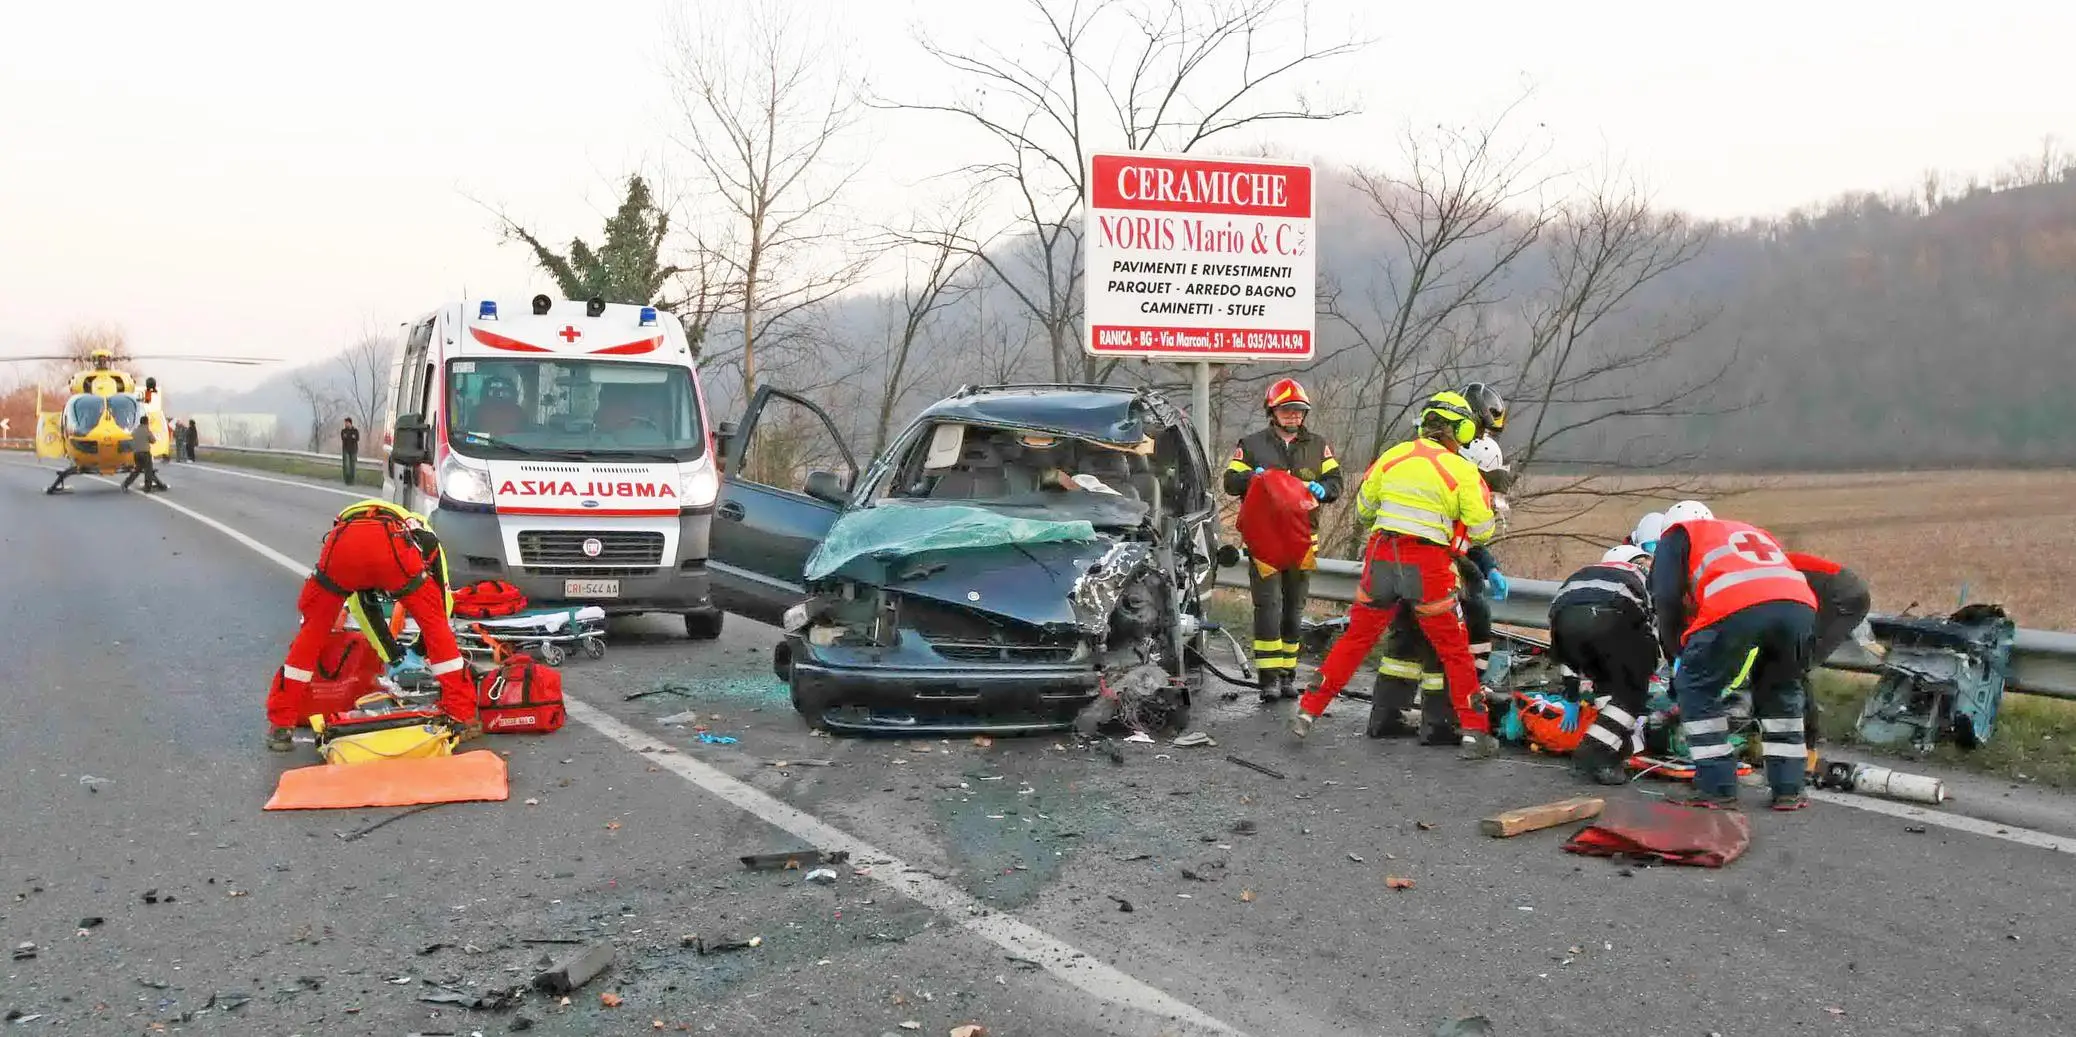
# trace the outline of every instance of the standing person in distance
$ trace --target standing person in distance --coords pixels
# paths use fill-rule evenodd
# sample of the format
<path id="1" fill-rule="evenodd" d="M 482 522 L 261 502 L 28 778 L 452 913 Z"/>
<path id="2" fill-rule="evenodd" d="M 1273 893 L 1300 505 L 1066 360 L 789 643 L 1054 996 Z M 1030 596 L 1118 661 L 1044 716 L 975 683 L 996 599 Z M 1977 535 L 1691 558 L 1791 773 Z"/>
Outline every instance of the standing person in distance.
<path id="1" fill-rule="evenodd" d="M 1255 476 L 1271 469 L 1285 470 L 1304 483 L 1321 505 L 1338 500 L 1344 486 L 1341 465 L 1326 440 L 1306 427 L 1311 405 L 1303 387 L 1295 379 L 1283 378 L 1270 385 L 1263 400 L 1268 426 L 1239 440 L 1222 480 L 1227 495 L 1244 499 Z M 1262 703 L 1297 696 L 1295 677 L 1301 642 L 1301 622 L 1308 597 L 1310 571 L 1315 565 L 1320 511 L 1312 510 L 1312 549 L 1297 569 L 1276 571 L 1249 557 L 1249 576 L 1253 615 L 1254 653 Z"/>
<path id="2" fill-rule="evenodd" d="M 1461 729 L 1464 759 L 1486 759 L 1497 750 L 1486 709 L 1474 698 L 1479 686 L 1470 653 L 1468 634 L 1458 612 L 1458 557 L 1470 546 L 1488 542 L 1497 528 L 1490 491 L 1475 466 L 1458 452 L 1475 437 L 1475 423 L 1461 394 L 1446 392 L 1429 397 L 1422 409 L 1418 435 L 1387 450 L 1367 471 L 1356 496 L 1357 516 L 1370 526 L 1360 579 L 1346 630 L 1336 639 L 1320 671 L 1320 685 L 1300 698 L 1293 731 L 1303 738 L 1403 608 L 1411 611 L 1421 632 L 1439 660 Z"/>
<path id="3" fill-rule="evenodd" d="M 1658 639 L 1652 623 L 1647 582 L 1652 557 L 1635 545 L 1618 545 L 1565 580 L 1552 600 L 1548 615 L 1552 654 L 1566 670 L 1567 700 L 1564 731 L 1576 731 L 1581 696 L 1578 677 L 1593 682 L 1597 715 L 1572 756 L 1573 771 L 1583 778 L 1604 785 L 1626 784 L 1624 761 L 1642 749 L 1641 718 L 1645 715 L 1649 684 L 1659 658 Z"/>
<path id="4" fill-rule="evenodd" d="M 1759 723 L 1765 774 L 1776 812 L 1805 808 L 1804 680 L 1813 648 L 1817 598 L 1773 535 L 1747 523 L 1718 519 L 1699 501 L 1682 501 L 1666 511 L 1667 525 L 1653 558 L 1649 587 L 1665 656 L 1678 659 L 1672 685 L 1695 773 L 1687 804 L 1712 809 L 1738 809 L 1735 763 L 1722 696 L 1751 656 L 1753 708 Z"/>
<path id="5" fill-rule="evenodd" d="M 360 431 L 355 425 L 351 417 L 344 417 L 340 434 L 342 471 L 344 484 L 351 486 L 356 481 L 357 469 L 357 457 L 360 444 Z"/>

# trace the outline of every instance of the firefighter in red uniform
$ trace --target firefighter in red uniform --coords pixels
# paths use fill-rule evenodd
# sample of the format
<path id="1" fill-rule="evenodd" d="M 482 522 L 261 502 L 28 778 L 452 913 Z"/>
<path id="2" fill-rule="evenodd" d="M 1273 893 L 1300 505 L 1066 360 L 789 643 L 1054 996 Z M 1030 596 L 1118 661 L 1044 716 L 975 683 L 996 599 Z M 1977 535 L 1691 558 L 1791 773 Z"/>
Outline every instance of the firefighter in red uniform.
<path id="1" fill-rule="evenodd" d="M 1755 650 L 1751 680 L 1754 712 L 1759 722 L 1764 767 L 1774 810 L 1799 810 L 1808 804 L 1802 792 L 1805 769 L 1804 683 L 1814 645 L 1816 596 L 1772 534 L 1746 523 L 1716 519 L 1704 505 L 1684 501 L 1668 513 L 1668 524 L 1654 552 L 1650 586 L 1664 656 L 1678 659 L 1672 687 L 1696 772 L 1687 804 L 1716 809 L 1737 809 L 1736 764 L 1721 696 Z"/>
<path id="2" fill-rule="evenodd" d="M 1344 487 L 1340 464 L 1327 441 L 1304 425 L 1311 406 L 1302 385 L 1286 377 L 1269 386 L 1263 403 L 1270 425 L 1239 440 L 1223 478 L 1223 488 L 1232 497 L 1245 498 L 1254 476 L 1272 468 L 1290 471 L 1322 505 L 1337 500 Z M 1249 578 L 1254 617 L 1254 650 L 1261 701 L 1296 697 L 1295 676 L 1301 641 L 1301 623 L 1318 544 L 1319 509 L 1311 511 L 1313 549 L 1296 569 L 1277 571 L 1249 558 Z"/>
<path id="3" fill-rule="evenodd" d="M 441 688 L 441 709 L 465 741 L 481 732 L 475 709 L 476 693 L 450 626 L 451 598 L 446 582 L 446 568 L 437 539 L 420 516 L 388 501 L 363 500 L 340 511 L 323 540 L 316 566 L 304 583 L 297 603 L 302 623 L 270 688 L 267 700 L 269 750 L 286 751 L 292 747 L 292 730 L 308 720 L 310 684 L 321 652 L 343 608 L 352 608 L 362 632 L 386 661 L 394 661 L 378 609 L 369 607 L 376 592 L 393 598 L 418 626 L 422 651 Z"/>
<path id="4" fill-rule="evenodd" d="M 1458 393 L 1444 392 L 1429 398 L 1422 409 L 1418 436 L 1386 450 L 1369 468 L 1356 494 L 1357 518 L 1370 525 L 1362 572 L 1346 630 L 1336 639 L 1319 671 L 1320 685 L 1300 697 L 1293 730 L 1301 738 L 1336 696 L 1402 609 L 1408 610 L 1439 663 L 1462 733 L 1463 757 L 1484 760 L 1496 751 L 1470 651 L 1469 635 L 1458 613 L 1458 559 L 1469 547 L 1490 541 L 1497 526 L 1490 491 L 1475 464 L 1457 452 L 1474 438 L 1476 428 L 1469 405 Z"/>

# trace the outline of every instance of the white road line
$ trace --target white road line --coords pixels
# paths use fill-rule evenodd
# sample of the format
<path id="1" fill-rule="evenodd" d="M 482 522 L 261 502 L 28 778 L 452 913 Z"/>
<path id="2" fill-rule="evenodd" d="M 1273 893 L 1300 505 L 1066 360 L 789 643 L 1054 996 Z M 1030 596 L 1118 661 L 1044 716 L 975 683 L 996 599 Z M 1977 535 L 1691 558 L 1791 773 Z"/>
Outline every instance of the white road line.
<path id="1" fill-rule="evenodd" d="M 645 764 L 659 766 L 765 822 L 823 849 L 849 851 L 853 862 L 873 861 L 870 878 L 933 910 L 1015 956 L 1037 962 L 1061 981 L 1106 1001 L 1165 1017 L 1205 1033 L 1244 1036 L 1244 1032 L 1107 964 L 1046 933 L 985 905 L 953 886 L 923 873 L 911 873 L 909 866 L 887 852 L 708 765 L 665 750 L 676 748 L 654 739 L 565 693 L 566 715 L 637 754 Z M 300 578 L 308 575 L 309 567 L 221 522 L 155 494 L 146 497 L 222 533 Z"/>
<path id="2" fill-rule="evenodd" d="M 372 496 L 379 496 L 379 491 L 354 492 L 336 487 L 297 480 L 266 476 L 216 465 L 191 462 L 182 464 L 177 468 L 165 466 L 158 469 L 162 474 L 168 471 L 176 473 L 197 470 L 337 495 L 357 500 L 366 499 Z"/>
<path id="3" fill-rule="evenodd" d="M 1805 793 L 1811 799 L 1865 810 L 1932 825 L 2049 850 L 2076 855 L 2076 841 L 2042 832 L 1927 808 L 1912 804 L 1821 790 L 1810 790 Z"/>

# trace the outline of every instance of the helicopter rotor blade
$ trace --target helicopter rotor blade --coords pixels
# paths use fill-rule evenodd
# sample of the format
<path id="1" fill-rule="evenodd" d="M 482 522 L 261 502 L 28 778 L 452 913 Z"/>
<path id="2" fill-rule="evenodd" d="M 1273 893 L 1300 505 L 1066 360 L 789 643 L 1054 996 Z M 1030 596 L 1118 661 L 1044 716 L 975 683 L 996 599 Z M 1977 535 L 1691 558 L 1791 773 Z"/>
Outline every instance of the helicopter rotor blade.
<path id="1" fill-rule="evenodd" d="M 278 358 L 210 357 L 170 354 L 141 354 L 125 358 L 125 363 L 143 360 L 158 361 L 172 361 L 245 365 L 260 365 L 280 363 Z"/>
<path id="2" fill-rule="evenodd" d="M 42 356 L 24 356 L 0 357 L 0 363 L 15 362 L 32 362 L 69 361 L 75 359 L 68 355 L 44 355 Z"/>

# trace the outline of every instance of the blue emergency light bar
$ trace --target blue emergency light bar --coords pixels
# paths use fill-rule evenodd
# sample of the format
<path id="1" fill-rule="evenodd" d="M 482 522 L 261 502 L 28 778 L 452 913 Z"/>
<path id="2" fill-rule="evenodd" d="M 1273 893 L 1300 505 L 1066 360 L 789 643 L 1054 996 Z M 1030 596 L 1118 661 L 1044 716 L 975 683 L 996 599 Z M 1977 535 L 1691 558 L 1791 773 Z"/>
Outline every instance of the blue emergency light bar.
<path id="1" fill-rule="evenodd" d="M 657 310 L 653 307 L 645 306 L 640 309 L 640 325 L 645 326 L 654 324 L 657 320 Z"/>
<path id="2" fill-rule="evenodd" d="M 496 302 L 489 300 L 484 300 L 480 302 L 479 315 L 479 319 L 490 320 L 497 320 Z"/>

